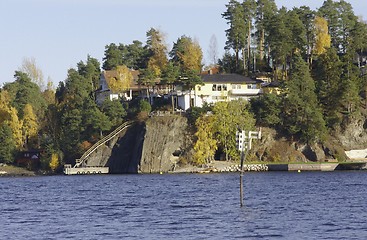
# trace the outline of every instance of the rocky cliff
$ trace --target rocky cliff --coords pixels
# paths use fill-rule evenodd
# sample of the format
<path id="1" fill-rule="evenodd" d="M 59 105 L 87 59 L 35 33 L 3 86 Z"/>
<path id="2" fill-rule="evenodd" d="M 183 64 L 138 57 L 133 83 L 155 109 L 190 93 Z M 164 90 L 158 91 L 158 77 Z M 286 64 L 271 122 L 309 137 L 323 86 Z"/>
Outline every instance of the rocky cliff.
<path id="1" fill-rule="evenodd" d="M 110 166 L 110 173 L 152 173 L 165 172 L 173 170 L 180 158 L 185 156 L 190 150 L 190 146 L 191 140 L 190 135 L 187 131 L 188 127 L 186 118 L 181 116 L 158 116 L 149 118 L 146 122 L 137 122 L 101 147 L 90 156 L 86 162 L 86 166 Z"/>

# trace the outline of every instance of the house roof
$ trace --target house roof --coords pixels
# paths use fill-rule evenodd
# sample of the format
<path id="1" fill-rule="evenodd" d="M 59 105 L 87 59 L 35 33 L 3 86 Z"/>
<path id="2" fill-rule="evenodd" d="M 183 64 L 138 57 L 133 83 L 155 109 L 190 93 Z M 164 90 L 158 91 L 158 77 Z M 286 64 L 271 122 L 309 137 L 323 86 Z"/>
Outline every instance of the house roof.
<path id="1" fill-rule="evenodd" d="M 254 79 L 244 76 L 237 74 L 207 74 L 203 75 L 201 75 L 201 77 L 204 83 L 226 83 L 241 84 L 245 83 L 246 84 L 254 84 L 261 83 L 264 81 Z"/>

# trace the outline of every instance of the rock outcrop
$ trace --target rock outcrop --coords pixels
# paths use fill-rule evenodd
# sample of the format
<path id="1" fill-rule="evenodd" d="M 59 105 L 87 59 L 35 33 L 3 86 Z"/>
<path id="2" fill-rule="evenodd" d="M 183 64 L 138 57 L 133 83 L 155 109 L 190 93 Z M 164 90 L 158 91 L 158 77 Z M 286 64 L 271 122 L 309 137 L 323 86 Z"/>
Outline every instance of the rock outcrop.
<path id="1" fill-rule="evenodd" d="M 185 156 L 190 150 L 190 145 L 191 139 L 188 130 L 187 120 L 185 117 L 171 115 L 173 116 L 160 116 L 152 117 L 144 122 L 138 122 L 134 124 L 129 128 L 121 133 L 99 148 L 89 157 L 85 163 L 86 166 L 110 166 L 110 173 L 155 173 L 172 171 L 181 157 Z"/>

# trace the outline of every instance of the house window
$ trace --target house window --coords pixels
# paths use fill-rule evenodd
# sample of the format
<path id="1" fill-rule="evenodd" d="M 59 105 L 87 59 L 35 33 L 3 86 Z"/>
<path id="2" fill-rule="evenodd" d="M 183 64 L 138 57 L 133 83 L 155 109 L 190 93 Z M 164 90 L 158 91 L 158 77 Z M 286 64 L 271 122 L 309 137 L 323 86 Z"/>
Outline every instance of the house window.
<path id="1" fill-rule="evenodd" d="M 241 85 L 239 84 L 232 84 L 232 89 L 241 89 Z"/>
<path id="2" fill-rule="evenodd" d="M 217 91 L 222 91 L 222 85 L 218 85 L 217 87 Z"/>
<path id="3" fill-rule="evenodd" d="M 214 84 L 212 88 L 212 91 L 216 91 L 216 84 Z"/>
<path id="4" fill-rule="evenodd" d="M 227 91 L 227 85 L 225 83 L 223 86 L 223 91 Z"/>
<path id="5" fill-rule="evenodd" d="M 198 86 L 198 91 L 201 91 L 201 86 Z"/>

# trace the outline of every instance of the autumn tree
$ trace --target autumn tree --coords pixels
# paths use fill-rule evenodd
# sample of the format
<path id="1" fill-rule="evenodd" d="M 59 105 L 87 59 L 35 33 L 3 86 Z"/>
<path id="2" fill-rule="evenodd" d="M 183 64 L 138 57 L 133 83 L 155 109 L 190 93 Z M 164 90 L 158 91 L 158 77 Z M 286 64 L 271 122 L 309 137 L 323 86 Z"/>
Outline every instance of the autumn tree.
<path id="1" fill-rule="evenodd" d="M 213 34 L 210 39 L 208 53 L 208 60 L 209 66 L 211 65 L 213 66 L 217 64 L 218 60 L 218 45 L 216 36 Z"/>
<path id="2" fill-rule="evenodd" d="M 181 36 L 174 45 L 170 53 L 171 61 L 173 61 L 176 65 L 180 67 L 181 72 L 186 73 L 184 72 L 192 71 L 196 72 L 198 75 L 201 71 L 203 54 L 200 46 L 198 42 L 193 40 L 189 37 L 185 36 Z"/>
<path id="3" fill-rule="evenodd" d="M 22 127 L 23 123 L 22 122 L 19 118 L 18 116 L 18 112 L 15 108 L 11 106 L 11 98 L 9 93 L 5 90 L 1 90 L 0 93 L 0 124 L 4 124 L 8 126 L 11 130 L 12 138 L 16 147 L 20 150 L 23 146 L 23 142 Z"/>
<path id="4" fill-rule="evenodd" d="M 319 55 L 325 53 L 328 48 L 330 48 L 331 44 L 331 38 L 328 32 L 328 25 L 326 19 L 322 18 L 323 17 L 316 16 L 315 19 L 315 41 L 314 54 Z"/>
<path id="5" fill-rule="evenodd" d="M 121 65 L 116 67 L 115 74 L 107 78 L 106 80 L 110 89 L 113 93 L 121 93 L 129 89 L 130 87 L 133 83 L 133 77 L 130 70 L 124 65 Z"/>
<path id="6" fill-rule="evenodd" d="M 214 135 L 215 135 L 214 128 L 215 130 L 214 124 L 214 120 L 213 116 L 207 116 L 203 115 L 197 119 L 195 125 L 197 130 L 195 134 L 196 140 L 194 147 L 194 163 L 198 165 L 205 164 L 211 162 L 214 158 L 215 153 L 217 149 L 217 142 Z"/>
<path id="7" fill-rule="evenodd" d="M 147 67 L 152 70 L 157 77 L 158 78 L 160 78 L 162 73 L 166 66 L 168 61 L 167 56 L 167 52 L 168 52 L 163 33 L 160 31 L 153 28 L 151 28 L 147 33 L 147 48 L 149 52 L 149 54 L 148 58 L 149 58 Z"/>
<path id="8" fill-rule="evenodd" d="M 37 138 L 39 127 L 39 125 L 37 121 L 37 118 L 33 110 L 33 109 L 32 105 L 28 104 L 26 104 L 24 109 L 23 126 L 22 130 L 23 134 L 23 140 L 27 147 L 28 148 L 29 147 L 28 142 L 29 144 L 30 140 L 38 140 Z M 37 142 L 38 141 L 34 142 L 37 143 Z"/>
<path id="9" fill-rule="evenodd" d="M 32 58 L 24 58 L 22 64 L 22 65 L 19 69 L 19 71 L 26 73 L 33 83 L 37 84 L 41 90 L 44 90 L 45 88 L 44 76 L 42 71 L 38 66 L 34 57 L 30 57 Z"/>

